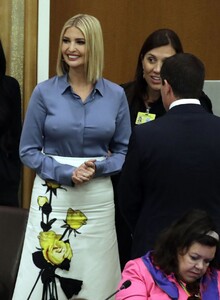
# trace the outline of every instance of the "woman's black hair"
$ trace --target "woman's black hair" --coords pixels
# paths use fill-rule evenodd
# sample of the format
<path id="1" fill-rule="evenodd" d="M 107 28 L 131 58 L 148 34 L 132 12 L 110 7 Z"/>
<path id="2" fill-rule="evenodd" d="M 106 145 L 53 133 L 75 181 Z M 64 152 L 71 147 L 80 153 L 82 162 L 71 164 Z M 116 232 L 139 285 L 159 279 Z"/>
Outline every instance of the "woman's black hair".
<path id="1" fill-rule="evenodd" d="M 147 90 L 147 84 L 144 78 L 143 77 L 143 73 L 142 60 L 146 53 L 151 50 L 155 48 L 167 45 L 171 45 L 173 49 L 174 49 L 176 53 L 181 53 L 183 52 L 183 48 L 180 40 L 178 36 L 173 30 L 169 29 L 158 29 L 150 34 L 146 39 L 143 44 L 139 54 L 137 64 L 135 76 L 136 87 L 135 88 L 135 94 L 139 96 L 138 97 L 142 99 L 146 96 Z"/>
<path id="2" fill-rule="evenodd" d="M 153 259 L 154 263 L 158 266 L 167 274 L 174 273 L 176 274 L 178 271 L 178 254 L 187 252 L 191 245 L 196 242 L 202 245 L 213 247 L 216 246 L 216 251 L 214 259 L 210 262 L 210 266 L 215 267 L 219 267 L 217 259 L 219 256 L 218 252 L 219 250 L 219 239 L 210 235 L 210 232 L 217 232 L 216 227 L 212 219 L 205 211 L 197 210 L 192 210 L 186 214 L 181 218 L 175 222 L 168 228 L 162 232 L 156 243 L 155 248 L 153 254 Z"/>

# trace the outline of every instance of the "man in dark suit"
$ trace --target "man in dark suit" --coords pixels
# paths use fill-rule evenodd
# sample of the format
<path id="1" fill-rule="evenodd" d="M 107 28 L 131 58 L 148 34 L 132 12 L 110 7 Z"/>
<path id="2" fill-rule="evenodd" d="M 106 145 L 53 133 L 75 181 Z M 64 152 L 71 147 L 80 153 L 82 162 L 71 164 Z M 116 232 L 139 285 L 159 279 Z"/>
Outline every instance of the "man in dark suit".
<path id="1" fill-rule="evenodd" d="M 208 211 L 220 228 L 220 118 L 205 111 L 198 99 L 202 91 L 205 74 L 204 66 L 200 60 L 191 54 L 179 53 L 165 60 L 161 70 L 162 87 L 161 92 L 164 106 L 167 111 L 165 115 L 153 121 L 135 127 L 131 136 L 127 156 L 124 164 L 118 189 L 119 203 L 121 211 L 127 222 L 133 235 L 132 258 L 138 257 L 145 254 L 147 250 L 152 249 L 156 238 L 160 232 L 183 213 L 193 208 L 203 209 Z"/>

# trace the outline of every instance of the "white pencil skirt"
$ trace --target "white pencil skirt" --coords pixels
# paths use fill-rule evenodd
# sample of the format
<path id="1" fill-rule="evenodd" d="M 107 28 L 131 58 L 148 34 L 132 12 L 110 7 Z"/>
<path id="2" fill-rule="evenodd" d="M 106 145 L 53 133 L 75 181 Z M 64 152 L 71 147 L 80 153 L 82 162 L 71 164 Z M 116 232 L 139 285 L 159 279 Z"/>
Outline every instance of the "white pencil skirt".
<path id="1" fill-rule="evenodd" d="M 120 278 L 120 269 L 115 228 L 113 190 L 110 177 L 96 178 L 87 183 L 73 187 L 63 186 L 53 182 L 46 182 L 36 175 L 33 188 L 31 204 L 21 260 L 14 293 L 13 300 L 44 300 L 48 299 L 61 300 L 71 299 L 92 300 L 103 300 L 115 291 Z M 67 163 L 77 167 L 88 158 L 71 158 L 53 157 L 61 163 Z"/>

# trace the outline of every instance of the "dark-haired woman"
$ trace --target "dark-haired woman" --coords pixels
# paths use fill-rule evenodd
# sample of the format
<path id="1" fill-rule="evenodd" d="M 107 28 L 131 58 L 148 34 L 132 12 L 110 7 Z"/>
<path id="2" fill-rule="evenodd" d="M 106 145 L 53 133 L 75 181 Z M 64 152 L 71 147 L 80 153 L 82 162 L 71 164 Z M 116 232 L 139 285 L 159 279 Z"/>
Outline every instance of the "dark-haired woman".
<path id="1" fill-rule="evenodd" d="M 137 300 L 147 299 L 156 300 L 169 300 L 167 299 L 180 300 L 220 300 L 219 294 L 220 274 L 218 267 L 219 235 L 216 231 L 215 225 L 210 217 L 203 211 L 197 210 L 193 210 L 182 217 L 162 233 L 158 240 L 154 251 L 151 251 L 142 257 L 129 261 L 124 268 L 120 285 L 127 280 L 131 280 L 131 286 L 126 289 L 120 291 L 116 296 L 116 300 L 134 299 Z"/>
<path id="2" fill-rule="evenodd" d="M 183 48 L 180 39 L 174 31 L 170 29 L 158 29 L 150 34 L 146 39 L 141 48 L 138 58 L 135 76 L 135 80 L 131 82 L 123 84 L 122 85 L 125 91 L 128 101 L 130 109 L 131 121 L 132 126 L 152 120 L 165 114 L 165 110 L 163 106 L 160 91 L 161 86 L 160 71 L 163 63 L 165 59 L 177 53 L 183 53 Z M 210 100 L 206 94 L 202 90 L 200 100 L 201 104 L 208 112 L 212 113 L 212 105 Z"/>

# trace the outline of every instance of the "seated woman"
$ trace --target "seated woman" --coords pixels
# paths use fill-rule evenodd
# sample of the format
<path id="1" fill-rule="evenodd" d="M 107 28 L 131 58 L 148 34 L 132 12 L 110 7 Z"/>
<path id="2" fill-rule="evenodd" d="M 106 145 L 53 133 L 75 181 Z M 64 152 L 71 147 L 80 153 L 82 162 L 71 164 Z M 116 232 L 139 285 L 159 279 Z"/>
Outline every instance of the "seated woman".
<path id="1" fill-rule="evenodd" d="M 154 251 L 148 252 L 145 256 L 129 261 L 126 265 L 122 273 L 122 277 L 119 287 L 127 280 L 131 280 L 131 286 L 121 290 L 116 294 L 116 300 L 128 299 L 139 300 L 143 299 L 158 300 L 178 299 L 181 300 L 215 300 L 220 299 L 219 291 L 220 287 L 220 274 L 218 267 L 219 236 L 216 231 L 216 227 L 211 218 L 206 212 L 198 210 L 193 210 L 185 215 L 162 233 L 157 242 Z"/>

